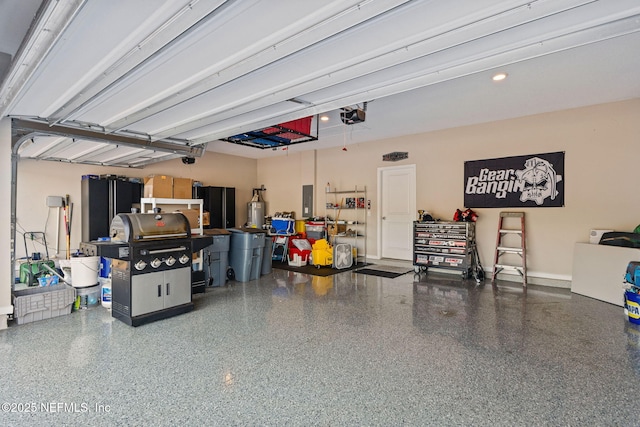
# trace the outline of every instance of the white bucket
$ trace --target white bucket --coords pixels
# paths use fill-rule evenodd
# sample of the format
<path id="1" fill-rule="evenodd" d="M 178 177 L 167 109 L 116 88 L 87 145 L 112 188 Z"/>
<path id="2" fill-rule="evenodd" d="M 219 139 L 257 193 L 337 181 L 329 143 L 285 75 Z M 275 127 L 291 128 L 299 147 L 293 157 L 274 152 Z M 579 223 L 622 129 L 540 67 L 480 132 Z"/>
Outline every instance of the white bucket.
<path id="1" fill-rule="evenodd" d="M 98 282 L 100 256 L 92 256 L 90 257 L 73 257 L 70 259 L 71 265 L 71 270 L 72 286 L 76 288 L 82 288 L 96 285 Z"/>

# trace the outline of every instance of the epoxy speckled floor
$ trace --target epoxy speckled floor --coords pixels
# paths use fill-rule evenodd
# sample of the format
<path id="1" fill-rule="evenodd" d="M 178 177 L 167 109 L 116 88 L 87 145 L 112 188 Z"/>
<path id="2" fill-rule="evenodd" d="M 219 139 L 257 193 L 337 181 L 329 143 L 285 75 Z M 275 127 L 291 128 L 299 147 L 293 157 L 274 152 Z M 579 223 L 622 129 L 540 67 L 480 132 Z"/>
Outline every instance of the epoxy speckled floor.
<path id="1" fill-rule="evenodd" d="M 640 329 L 623 318 L 622 308 L 561 290 L 531 286 L 525 295 L 517 283 L 503 283 L 496 289 L 451 275 L 404 275 L 393 280 L 347 272 L 324 278 L 277 270 L 259 280 L 210 290 L 194 297 L 195 311 L 135 328 L 112 319 L 108 311 L 100 307 L 0 331 L 0 347 L 3 412 L 0 424 L 14 426 L 90 425 L 95 426 L 255 425 L 330 426 L 377 425 L 472 425 L 476 426 L 551 425 L 640 425 Z"/>

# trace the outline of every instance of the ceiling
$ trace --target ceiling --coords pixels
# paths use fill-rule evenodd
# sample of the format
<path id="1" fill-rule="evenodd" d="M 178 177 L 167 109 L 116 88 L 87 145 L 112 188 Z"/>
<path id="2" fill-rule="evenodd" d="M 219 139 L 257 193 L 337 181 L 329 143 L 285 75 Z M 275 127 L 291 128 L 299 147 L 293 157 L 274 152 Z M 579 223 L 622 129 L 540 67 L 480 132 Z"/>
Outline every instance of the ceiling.
<path id="1" fill-rule="evenodd" d="M 254 158 L 280 155 L 293 151 L 327 148 L 613 101 L 640 97 L 640 2 L 636 0 L 454 0 L 329 0 L 321 2 L 306 0 L 138 0 L 134 2 L 97 0 L 7 0 L 0 2 L 0 116 L 15 117 L 20 157 L 134 167 L 172 158 L 201 155 L 205 150 Z M 220 139 L 313 115 L 318 140 L 276 149 L 260 149 L 234 144 Z M 365 108 L 366 120 L 347 126 L 338 118 L 342 108 Z M 498 71 L 507 72 L 507 79 L 495 83 L 490 78 Z M 325 112 L 328 122 L 315 122 Z"/>

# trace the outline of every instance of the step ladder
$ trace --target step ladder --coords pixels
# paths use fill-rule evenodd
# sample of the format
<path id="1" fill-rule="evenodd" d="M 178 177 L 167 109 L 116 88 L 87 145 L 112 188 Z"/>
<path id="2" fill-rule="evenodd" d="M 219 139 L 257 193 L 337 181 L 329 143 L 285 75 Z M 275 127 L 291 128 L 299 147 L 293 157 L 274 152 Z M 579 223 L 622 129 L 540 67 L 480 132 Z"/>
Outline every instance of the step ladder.
<path id="1" fill-rule="evenodd" d="M 527 286 L 526 252 L 525 217 L 524 212 L 500 212 L 494 261 L 492 279 L 492 285 L 495 284 L 496 277 L 502 270 L 516 271 L 522 276 L 523 282 L 523 287 Z M 519 256 L 520 261 L 517 265 L 503 263 L 500 259 L 501 256 L 506 254 L 514 254 Z M 520 218 L 520 224 L 519 228 L 507 228 L 506 218 Z M 520 246 L 515 246 L 514 242 L 516 239 L 512 237 L 508 247 L 504 238 L 509 235 L 519 235 Z M 509 224 L 510 227 L 515 225 Z"/>

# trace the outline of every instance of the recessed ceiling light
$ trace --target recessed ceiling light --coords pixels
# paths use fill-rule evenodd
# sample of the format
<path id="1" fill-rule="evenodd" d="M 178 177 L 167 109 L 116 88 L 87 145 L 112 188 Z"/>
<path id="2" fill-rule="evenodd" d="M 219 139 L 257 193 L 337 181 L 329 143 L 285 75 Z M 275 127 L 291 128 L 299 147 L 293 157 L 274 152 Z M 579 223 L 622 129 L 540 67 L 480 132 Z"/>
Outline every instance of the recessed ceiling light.
<path id="1" fill-rule="evenodd" d="M 500 73 L 495 74 L 492 78 L 493 81 L 501 81 L 507 78 L 508 74 L 502 72 Z"/>
<path id="2" fill-rule="evenodd" d="M 329 117 L 326 115 L 322 115 L 321 117 L 320 115 L 320 120 L 323 121 L 329 121 Z"/>

